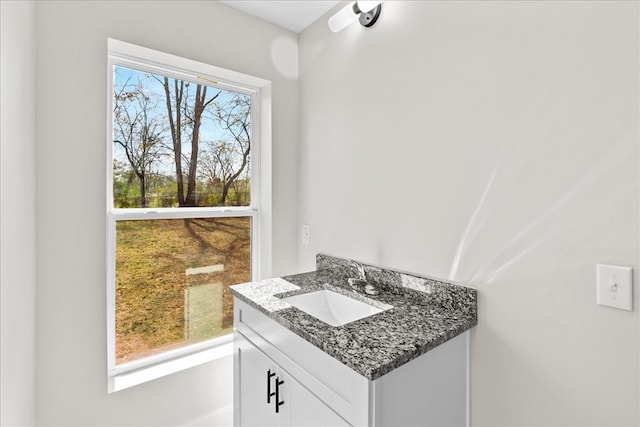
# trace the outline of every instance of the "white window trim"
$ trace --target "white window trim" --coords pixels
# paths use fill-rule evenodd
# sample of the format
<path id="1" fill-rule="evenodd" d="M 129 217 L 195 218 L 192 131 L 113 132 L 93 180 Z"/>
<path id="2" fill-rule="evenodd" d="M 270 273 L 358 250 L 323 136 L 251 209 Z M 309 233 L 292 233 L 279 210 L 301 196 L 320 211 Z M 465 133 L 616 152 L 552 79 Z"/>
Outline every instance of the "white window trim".
<path id="1" fill-rule="evenodd" d="M 182 217 L 247 216 L 252 218 L 252 252 L 257 255 L 252 260 L 252 280 L 257 280 L 271 276 L 272 209 L 271 196 L 271 81 L 168 54 L 109 38 L 108 44 L 107 102 L 107 211 L 107 360 L 108 392 L 117 391 L 232 354 L 232 336 L 228 335 L 116 366 L 115 357 L 115 219 L 158 219 Z M 213 82 L 221 88 L 252 95 L 252 119 L 254 131 L 252 145 L 252 160 L 259 162 L 259 176 L 254 176 L 255 167 L 252 171 L 251 183 L 260 183 L 252 191 L 251 208 L 226 207 L 214 209 L 192 208 L 181 208 L 179 212 L 174 209 L 132 209 L 116 212 L 113 207 L 112 168 L 112 126 L 113 68 L 114 64 L 137 69 L 143 68 L 148 71 L 196 82 L 200 81 L 209 85 Z"/>

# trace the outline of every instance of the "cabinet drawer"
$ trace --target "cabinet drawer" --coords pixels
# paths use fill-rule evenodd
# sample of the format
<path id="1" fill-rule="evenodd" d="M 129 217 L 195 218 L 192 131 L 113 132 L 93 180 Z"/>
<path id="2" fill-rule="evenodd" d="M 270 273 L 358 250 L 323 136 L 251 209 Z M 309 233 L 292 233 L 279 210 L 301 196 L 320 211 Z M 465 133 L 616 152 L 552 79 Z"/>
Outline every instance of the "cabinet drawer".
<path id="1" fill-rule="evenodd" d="M 315 395 L 353 425 L 369 425 L 369 413 L 368 409 L 370 382 L 364 377 L 349 368 L 257 310 L 236 298 L 235 301 L 234 326 L 236 330 L 246 337 Z"/>

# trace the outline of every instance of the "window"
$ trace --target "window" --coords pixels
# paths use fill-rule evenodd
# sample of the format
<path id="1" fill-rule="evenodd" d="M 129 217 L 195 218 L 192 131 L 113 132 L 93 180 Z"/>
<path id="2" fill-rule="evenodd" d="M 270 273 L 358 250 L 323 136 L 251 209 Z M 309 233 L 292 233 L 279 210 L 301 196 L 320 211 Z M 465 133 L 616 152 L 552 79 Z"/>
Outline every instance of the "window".
<path id="1" fill-rule="evenodd" d="M 151 367 L 157 371 L 159 364 L 177 361 L 230 343 L 233 324 L 233 299 L 228 289 L 230 285 L 258 279 L 261 272 L 268 275 L 268 258 L 261 255 L 261 247 L 268 247 L 270 234 L 268 221 L 269 171 L 266 162 L 261 161 L 261 151 L 269 146 L 268 125 L 269 104 L 263 99 L 269 88 L 267 81 L 109 39 L 109 96 L 107 191 L 108 249 L 108 324 L 109 378 L 113 380 Z M 110 381 L 110 391 L 122 388 Z"/>

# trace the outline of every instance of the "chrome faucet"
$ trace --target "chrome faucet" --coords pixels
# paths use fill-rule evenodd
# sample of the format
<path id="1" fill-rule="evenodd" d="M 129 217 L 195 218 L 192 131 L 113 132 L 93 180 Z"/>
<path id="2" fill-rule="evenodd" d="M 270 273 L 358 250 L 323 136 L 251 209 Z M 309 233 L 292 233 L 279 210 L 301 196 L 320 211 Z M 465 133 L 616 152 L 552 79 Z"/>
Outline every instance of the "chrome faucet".
<path id="1" fill-rule="evenodd" d="M 366 273 L 363 266 L 360 264 L 355 262 L 353 263 L 357 270 L 359 277 L 355 278 L 348 278 L 347 281 L 350 286 L 356 290 L 363 291 L 367 294 L 372 295 L 377 295 L 379 292 L 374 285 L 368 282 L 366 277 Z"/>

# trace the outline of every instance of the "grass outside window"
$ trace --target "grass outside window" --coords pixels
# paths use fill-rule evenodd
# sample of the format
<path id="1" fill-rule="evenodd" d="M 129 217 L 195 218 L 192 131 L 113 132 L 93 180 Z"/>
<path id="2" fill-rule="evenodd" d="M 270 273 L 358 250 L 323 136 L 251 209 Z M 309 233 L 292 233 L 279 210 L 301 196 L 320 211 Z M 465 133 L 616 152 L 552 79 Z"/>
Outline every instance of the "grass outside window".
<path id="1" fill-rule="evenodd" d="M 233 327 L 233 299 L 227 287 L 251 280 L 251 217 L 219 217 L 148 220 L 121 220 L 116 222 L 116 275 L 115 298 L 116 310 L 115 341 L 116 363 L 120 364 L 217 337 L 231 332 Z"/>

